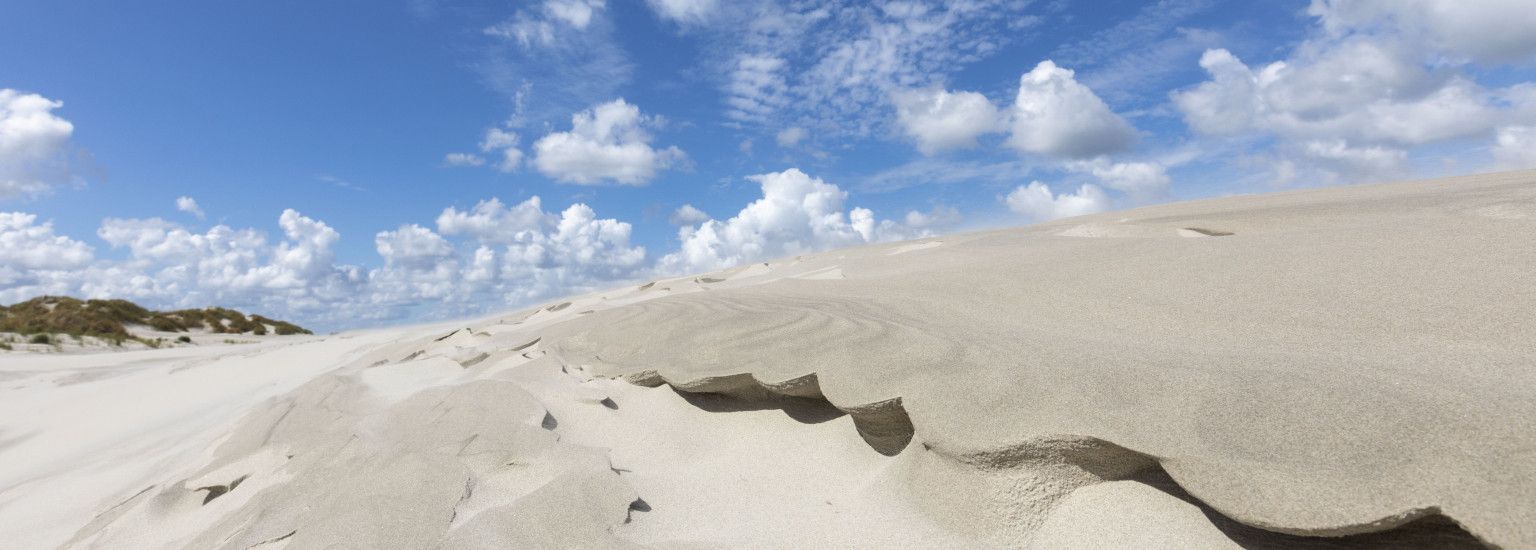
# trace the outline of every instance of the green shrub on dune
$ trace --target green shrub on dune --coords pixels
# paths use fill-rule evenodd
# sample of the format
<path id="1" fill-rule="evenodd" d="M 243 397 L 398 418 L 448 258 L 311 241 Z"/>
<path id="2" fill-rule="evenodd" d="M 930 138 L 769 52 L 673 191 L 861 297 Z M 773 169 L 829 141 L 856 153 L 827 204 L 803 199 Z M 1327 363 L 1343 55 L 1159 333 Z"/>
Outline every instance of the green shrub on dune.
<path id="1" fill-rule="evenodd" d="M 126 339 L 137 339 L 128 330 L 129 325 L 143 325 L 160 332 L 186 332 L 192 330 L 207 330 L 214 333 L 264 335 L 271 331 L 280 335 L 309 334 L 313 332 L 293 324 L 257 315 L 248 316 L 236 310 L 217 307 L 159 312 L 150 310 L 126 300 L 87 300 L 58 296 L 43 296 L 8 306 L 0 306 L 0 331 L 34 335 L 34 343 L 52 343 L 51 334 L 65 334 L 77 337 L 87 335 L 99 337 L 119 344 Z M 46 342 L 35 342 L 40 336 Z"/>

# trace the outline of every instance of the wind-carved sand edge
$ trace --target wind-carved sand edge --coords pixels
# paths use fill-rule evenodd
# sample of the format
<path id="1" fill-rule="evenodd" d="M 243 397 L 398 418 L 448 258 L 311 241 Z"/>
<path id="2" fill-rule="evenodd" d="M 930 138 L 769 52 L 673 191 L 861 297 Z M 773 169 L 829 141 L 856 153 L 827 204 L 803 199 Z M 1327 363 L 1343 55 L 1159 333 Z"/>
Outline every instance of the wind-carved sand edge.
<path id="1" fill-rule="evenodd" d="M 1245 515 L 1202 496 L 1189 480 L 1196 474 L 1181 466 L 1182 460 L 1140 452 L 1094 436 L 1071 434 L 1053 434 L 998 448 L 960 454 L 922 441 L 923 450 L 934 453 L 945 460 L 979 470 L 1004 470 L 1030 463 L 1056 463 L 1077 467 L 1103 481 L 1129 480 L 1152 470 L 1162 471 L 1184 492 L 1236 523 L 1275 534 L 1314 538 L 1331 538 L 1380 534 L 1420 521 L 1439 519 L 1470 536 L 1488 548 L 1501 548 L 1435 505 L 1414 508 L 1366 521 L 1324 526 L 1295 527 Z M 861 438 L 883 456 L 895 456 L 904 452 L 917 433 L 900 396 L 864 404 L 853 405 L 834 403 L 822 393 L 817 373 L 811 373 L 779 381 L 763 381 L 751 372 L 674 381 L 652 368 L 613 377 L 636 385 L 651 387 L 667 386 L 680 393 L 697 394 L 716 394 L 746 401 L 768 401 L 787 398 L 811 399 L 825 402 L 850 416 Z M 1069 491 L 1091 483 L 1071 487 Z"/>

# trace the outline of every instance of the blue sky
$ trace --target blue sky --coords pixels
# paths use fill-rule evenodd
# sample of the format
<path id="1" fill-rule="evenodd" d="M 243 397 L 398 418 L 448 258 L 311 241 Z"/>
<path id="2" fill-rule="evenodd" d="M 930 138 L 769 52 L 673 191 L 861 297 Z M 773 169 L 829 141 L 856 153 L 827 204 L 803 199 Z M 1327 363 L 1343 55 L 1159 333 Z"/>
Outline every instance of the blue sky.
<path id="1" fill-rule="evenodd" d="M 97 4 L 24 0 L 10 3 L 0 25 L 0 270 L 0 303 L 46 293 L 129 298 L 157 307 L 234 306 L 292 318 L 327 329 L 467 315 L 663 275 L 705 270 L 796 252 L 999 226 L 1188 198 L 1536 166 L 1536 12 L 1523 0 L 1464 3 L 1445 0 L 1240 2 L 1209 0 L 1118 2 L 983 0 L 920 2 L 650 0 L 442 1 Z"/>

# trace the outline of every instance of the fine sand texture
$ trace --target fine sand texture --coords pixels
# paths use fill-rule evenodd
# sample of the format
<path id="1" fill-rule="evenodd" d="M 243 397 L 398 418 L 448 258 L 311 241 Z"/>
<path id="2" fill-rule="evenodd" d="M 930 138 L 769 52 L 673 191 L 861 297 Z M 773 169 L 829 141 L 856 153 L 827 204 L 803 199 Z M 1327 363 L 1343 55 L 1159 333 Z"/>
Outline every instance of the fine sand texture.
<path id="1" fill-rule="evenodd" d="M 17 548 L 1378 548 L 1536 548 L 1536 171 L 1322 189 L 1161 205 L 1024 227 L 801 255 L 557 300 L 528 310 L 447 324 L 362 331 L 304 340 L 86 355 L 8 355 L 0 361 L 0 539 Z"/>

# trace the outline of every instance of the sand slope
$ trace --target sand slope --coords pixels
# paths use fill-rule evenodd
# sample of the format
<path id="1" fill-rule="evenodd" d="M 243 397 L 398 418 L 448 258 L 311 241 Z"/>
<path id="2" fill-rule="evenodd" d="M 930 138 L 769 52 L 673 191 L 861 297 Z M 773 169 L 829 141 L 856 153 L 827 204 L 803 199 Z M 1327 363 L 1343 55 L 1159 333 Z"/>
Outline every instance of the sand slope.
<path id="1" fill-rule="evenodd" d="M 514 314 L 446 325 L 360 332 L 300 343 L 8 360 L 0 368 L 0 538 L 27 548 L 150 548 L 809 547 L 1262 548 L 1271 547 L 1536 546 L 1536 197 L 1536 171 L 1422 182 L 1328 189 L 1167 205 L 1013 229 L 807 255 L 572 298 Z"/>

